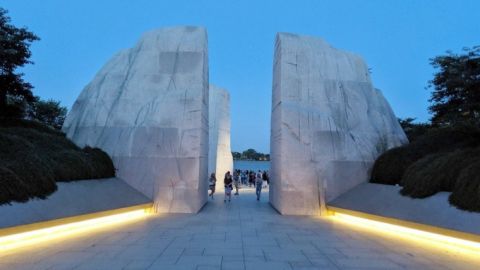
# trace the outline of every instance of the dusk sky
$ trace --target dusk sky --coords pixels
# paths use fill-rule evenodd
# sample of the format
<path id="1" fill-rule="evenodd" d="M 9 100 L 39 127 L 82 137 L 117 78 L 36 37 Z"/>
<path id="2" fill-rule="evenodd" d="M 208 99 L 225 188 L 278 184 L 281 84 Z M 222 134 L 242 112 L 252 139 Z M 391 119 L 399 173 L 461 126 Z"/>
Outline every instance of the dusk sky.
<path id="1" fill-rule="evenodd" d="M 7 9 L 14 25 L 27 27 L 42 39 L 32 45 L 34 65 L 30 65 L 23 69 L 26 80 L 34 85 L 34 93 L 45 99 L 52 98 L 58 100 L 69 109 L 83 88 L 110 57 L 121 49 L 133 47 L 143 32 L 160 27 L 180 25 L 204 26 L 208 30 L 210 82 L 229 90 L 231 98 L 232 134 L 232 150 L 240 152 L 250 147 L 263 152 L 269 152 L 271 98 L 274 39 L 277 32 L 289 32 L 320 37 L 335 47 L 361 55 L 372 70 L 372 77 L 375 87 L 381 89 L 398 117 L 415 117 L 420 121 L 426 121 L 430 118 L 427 110 L 430 91 L 425 89 L 434 71 L 428 60 L 449 50 L 460 52 L 462 48 L 480 45 L 480 1 L 399 0 L 341 1 L 268 1 L 262 0 L 240 1 L 154 1 L 140 0 L 136 1 L 118 0 L 113 1 L 17 0 L 2 0 L 0 6 Z"/>

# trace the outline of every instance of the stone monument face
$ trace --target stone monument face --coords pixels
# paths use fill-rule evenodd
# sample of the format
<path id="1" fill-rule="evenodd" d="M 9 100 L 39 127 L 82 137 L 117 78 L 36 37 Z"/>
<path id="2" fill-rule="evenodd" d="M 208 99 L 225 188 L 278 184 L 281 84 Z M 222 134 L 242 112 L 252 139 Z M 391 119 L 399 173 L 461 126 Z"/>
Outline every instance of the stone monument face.
<path id="1" fill-rule="evenodd" d="M 62 130 L 79 146 L 89 145 L 101 148 L 111 156 L 119 177 L 154 201 L 155 211 L 160 212 L 175 212 L 196 213 L 206 202 L 207 197 L 208 135 L 208 93 L 209 89 L 208 76 L 207 34 L 205 29 L 196 27 L 174 27 L 156 30 L 144 34 L 135 47 L 122 51 L 114 56 L 97 74 L 81 93 L 67 117 Z"/>
<path id="2" fill-rule="evenodd" d="M 216 190 L 220 191 L 224 190 L 223 180 L 226 172 L 229 171 L 233 173 L 233 159 L 230 144 L 230 129 L 231 125 L 230 118 L 230 96 L 227 90 L 220 88 L 210 84 L 209 95 L 209 159 L 208 170 L 209 174 L 213 172 L 216 174 L 217 181 Z"/>
<path id="3" fill-rule="evenodd" d="M 376 157 L 387 149 L 407 143 L 406 137 L 388 103 L 380 91 L 373 87 L 366 64 L 359 56 L 333 48 L 322 39 L 285 33 L 280 33 L 276 36 L 273 77 L 271 129 L 271 173 L 270 202 L 281 214 L 310 215 L 323 213 L 325 203 L 333 199 L 357 185 L 368 180 L 370 171 Z"/>

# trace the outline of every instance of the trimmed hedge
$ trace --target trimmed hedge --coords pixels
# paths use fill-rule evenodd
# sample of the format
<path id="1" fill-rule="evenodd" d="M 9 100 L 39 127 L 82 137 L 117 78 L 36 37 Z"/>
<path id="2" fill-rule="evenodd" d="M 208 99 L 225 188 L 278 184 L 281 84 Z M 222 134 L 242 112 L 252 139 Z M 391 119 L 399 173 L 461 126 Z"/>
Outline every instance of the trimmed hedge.
<path id="1" fill-rule="evenodd" d="M 375 183 L 388 184 L 392 185 L 401 183 L 402 178 L 407 170 L 413 163 L 430 154 L 441 153 L 447 153 L 458 149 L 473 148 L 480 146 L 480 129 L 470 126 L 452 127 L 433 129 L 409 144 L 404 146 L 391 149 L 382 154 L 375 162 L 372 171 L 370 182 Z"/>
<path id="2" fill-rule="evenodd" d="M 12 201 L 24 202 L 32 198 L 44 198 L 57 189 L 56 182 L 62 181 L 85 180 L 99 178 L 115 177 L 115 171 L 112 161 L 106 153 L 97 148 L 86 147 L 82 150 L 65 137 L 63 133 L 36 122 L 23 120 L 1 120 L 0 129 L 0 204 L 8 203 Z"/>
<path id="3" fill-rule="evenodd" d="M 115 169 L 112 161 L 110 157 L 103 151 L 98 148 L 92 148 L 88 146 L 83 149 L 83 153 L 86 153 L 92 167 L 92 173 L 91 178 L 102 178 L 115 176 Z"/>
<path id="4" fill-rule="evenodd" d="M 414 198 L 422 198 L 430 196 L 434 194 L 440 190 L 440 181 L 434 177 L 438 176 L 437 175 L 437 171 L 439 163 L 434 161 L 441 159 L 442 154 L 432 154 L 424 157 L 415 162 L 408 167 L 405 172 L 402 178 L 401 183 L 403 187 L 400 192 L 403 195 L 407 195 Z"/>
<path id="5" fill-rule="evenodd" d="M 402 178 L 401 183 L 403 187 L 401 191 L 401 195 L 407 195 L 414 198 L 424 198 L 433 195 L 438 192 L 443 191 L 452 192 L 458 179 L 459 175 L 462 170 L 480 157 L 480 148 L 471 149 L 459 150 L 447 153 L 440 153 L 428 155 L 409 166 Z"/>
<path id="6" fill-rule="evenodd" d="M 461 209 L 472 211 L 480 211 L 480 131 L 478 127 L 467 126 L 453 127 L 433 129 L 408 145 L 392 149 L 381 155 L 376 161 L 373 168 L 370 182 L 395 185 L 399 184 L 403 186 L 400 194 L 416 198 L 425 198 L 441 191 L 452 192 L 449 198 L 450 203 Z"/>
<path id="7" fill-rule="evenodd" d="M 408 146 L 404 146 L 390 149 L 378 157 L 374 164 L 372 169 L 371 178 L 370 182 L 375 183 L 392 185 L 399 184 L 404 173 L 408 167 L 423 156 L 425 154 L 422 152 L 416 151 L 416 149 Z"/>
<path id="8" fill-rule="evenodd" d="M 471 163 L 461 171 L 454 188 L 452 193 L 449 198 L 450 203 L 461 209 L 465 210 L 472 211 L 480 212 L 480 157 L 478 157 L 476 161 Z"/>

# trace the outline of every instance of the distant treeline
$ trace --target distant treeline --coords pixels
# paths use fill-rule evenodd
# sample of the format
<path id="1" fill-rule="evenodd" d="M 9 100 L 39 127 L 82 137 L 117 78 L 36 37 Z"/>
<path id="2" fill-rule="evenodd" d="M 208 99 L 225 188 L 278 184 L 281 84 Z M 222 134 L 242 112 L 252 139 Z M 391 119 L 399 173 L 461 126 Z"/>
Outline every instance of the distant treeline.
<path id="1" fill-rule="evenodd" d="M 248 160 L 265 161 L 269 161 L 270 159 L 270 154 L 268 154 L 260 153 L 253 149 L 247 149 L 241 153 L 239 152 L 232 152 L 233 158 L 235 160 Z"/>

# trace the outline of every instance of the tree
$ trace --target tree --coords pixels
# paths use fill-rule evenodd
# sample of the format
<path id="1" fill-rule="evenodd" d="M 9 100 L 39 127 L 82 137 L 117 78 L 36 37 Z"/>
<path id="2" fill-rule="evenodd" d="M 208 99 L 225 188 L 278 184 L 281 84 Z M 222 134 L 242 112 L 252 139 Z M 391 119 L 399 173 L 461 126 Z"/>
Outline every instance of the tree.
<path id="1" fill-rule="evenodd" d="M 257 156 L 257 154 L 256 150 L 252 149 L 248 149 L 244 151 L 243 150 L 242 157 L 245 159 L 252 160 L 256 160 Z"/>
<path id="2" fill-rule="evenodd" d="M 256 150 L 252 149 L 248 149 L 244 151 L 243 151 L 238 159 L 237 157 L 236 159 L 249 160 L 262 160 L 262 161 L 266 160 L 270 160 L 270 156 L 271 155 L 258 152 Z M 233 153 L 236 153 L 241 154 L 237 152 L 236 152 Z M 235 154 L 234 157 L 235 158 Z"/>
<path id="3" fill-rule="evenodd" d="M 241 153 L 239 152 L 232 152 L 233 159 L 238 160 L 236 159 L 241 159 Z"/>
<path id="4" fill-rule="evenodd" d="M 31 84 L 23 80 L 23 73 L 16 72 L 17 68 L 34 62 L 29 60 L 31 53 L 29 48 L 31 43 L 39 39 L 36 35 L 24 28 L 18 28 L 10 24 L 11 19 L 7 15 L 7 11 L 0 7 L 0 116 L 15 117 L 22 117 L 23 111 L 22 106 L 26 103 L 30 103 L 34 101 L 34 97 L 31 90 L 33 88 Z"/>
<path id="5" fill-rule="evenodd" d="M 404 119 L 398 118 L 398 120 L 406 135 L 410 142 L 414 141 L 420 136 L 424 134 L 430 129 L 432 128 L 430 123 L 415 123 L 413 122 L 417 119 L 415 118 L 411 118 L 409 117 Z"/>
<path id="6" fill-rule="evenodd" d="M 434 74 L 434 79 L 429 82 L 429 88 L 433 88 L 431 99 L 432 104 L 428 109 L 433 115 L 431 120 L 432 124 L 440 126 L 449 125 L 455 125 L 461 123 L 473 123 L 477 125 L 480 123 L 480 45 L 472 48 L 464 48 L 462 54 L 457 54 L 447 51 L 447 55 L 438 56 L 430 60 L 431 64 L 439 71 Z"/>
<path id="7" fill-rule="evenodd" d="M 46 101 L 42 100 L 38 97 L 35 97 L 35 101 L 31 104 L 29 112 L 29 118 L 39 121 L 45 124 L 53 127 L 57 129 L 61 129 L 66 116 L 67 111 L 67 107 L 60 106 L 60 102 L 50 99 Z"/>

